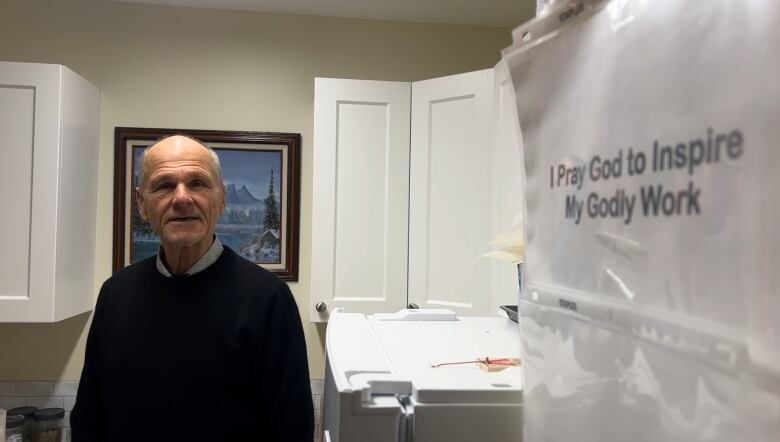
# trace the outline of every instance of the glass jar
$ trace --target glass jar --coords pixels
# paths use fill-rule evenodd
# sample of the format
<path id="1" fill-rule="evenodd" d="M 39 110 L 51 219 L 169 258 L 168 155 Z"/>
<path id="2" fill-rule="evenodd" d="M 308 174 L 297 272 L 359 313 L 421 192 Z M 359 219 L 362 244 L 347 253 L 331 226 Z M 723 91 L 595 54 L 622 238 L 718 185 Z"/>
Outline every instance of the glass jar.
<path id="1" fill-rule="evenodd" d="M 19 415 L 24 417 L 24 423 L 22 427 L 23 442 L 32 442 L 32 435 L 34 424 L 34 413 L 37 411 L 37 407 L 26 406 L 24 407 L 19 407 L 8 410 L 8 415 Z"/>
<path id="2" fill-rule="evenodd" d="M 34 418 L 35 422 L 32 437 L 32 442 L 61 442 L 64 424 L 63 420 L 65 412 L 62 408 L 47 408 L 38 410 L 34 414 Z"/>
<path id="3" fill-rule="evenodd" d="M 6 420 L 6 427 L 5 442 L 23 442 L 23 426 L 25 419 L 23 416 L 17 415 L 7 415 Z"/>

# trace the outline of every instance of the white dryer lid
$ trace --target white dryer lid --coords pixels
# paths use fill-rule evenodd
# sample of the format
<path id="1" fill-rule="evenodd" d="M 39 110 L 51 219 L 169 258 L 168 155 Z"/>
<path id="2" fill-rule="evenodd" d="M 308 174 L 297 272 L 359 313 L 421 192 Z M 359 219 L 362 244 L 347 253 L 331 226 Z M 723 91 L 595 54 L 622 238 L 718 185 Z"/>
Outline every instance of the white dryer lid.
<path id="1" fill-rule="evenodd" d="M 517 324 L 503 317 L 459 318 L 453 321 L 383 320 L 381 316 L 369 316 L 336 312 L 329 319 L 327 342 L 328 358 L 338 390 L 364 391 L 364 395 L 379 395 L 392 394 L 411 395 L 417 405 L 430 404 L 520 403 L 522 398 L 522 375 L 520 367 L 508 367 L 500 371 L 488 372 L 480 368 L 478 363 L 439 365 L 488 358 L 519 358 L 520 351 Z"/>

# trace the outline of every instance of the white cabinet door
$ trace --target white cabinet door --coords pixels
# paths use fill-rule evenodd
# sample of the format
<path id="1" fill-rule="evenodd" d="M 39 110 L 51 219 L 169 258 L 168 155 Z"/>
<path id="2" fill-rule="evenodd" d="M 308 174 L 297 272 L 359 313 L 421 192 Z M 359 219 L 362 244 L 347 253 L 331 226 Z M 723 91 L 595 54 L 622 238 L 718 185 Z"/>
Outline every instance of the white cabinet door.
<path id="1" fill-rule="evenodd" d="M 490 260 L 478 258 L 487 250 L 491 232 L 490 216 L 491 206 L 490 154 L 493 101 L 493 68 L 480 71 L 412 83 L 412 109 L 410 183 L 409 300 L 422 308 L 449 308 L 461 315 L 489 315 L 491 293 Z"/>
<path id="2" fill-rule="evenodd" d="M 58 65 L 0 62 L 0 153 L 4 159 L 0 163 L 0 202 L 4 214 L 0 223 L 0 322 L 49 322 L 56 321 L 90 310 L 93 304 L 95 223 L 99 102 L 98 89 L 65 67 Z"/>
<path id="3" fill-rule="evenodd" d="M 58 119 L 58 73 L 56 69 L 29 70 L 18 64 L 7 64 L 0 73 L 0 151 L 4 157 L 0 164 L 0 188 L 7 190 L 0 192 L 0 204 L 5 215 L 0 223 L 0 289 L 1 314 L 5 323 L 17 319 L 22 322 L 38 315 L 50 314 L 51 306 L 50 297 L 38 295 L 53 290 L 54 254 L 47 250 L 45 243 L 55 241 L 54 224 L 40 224 L 49 207 L 56 207 L 56 193 L 50 192 L 39 195 L 33 200 L 33 189 L 37 184 L 52 189 L 52 184 L 40 180 L 56 180 L 56 163 L 51 163 L 57 153 L 57 136 L 56 131 Z M 38 173 L 33 174 L 33 162 Z"/>
<path id="4" fill-rule="evenodd" d="M 494 93 L 493 138 L 491 153 L 492 160 L 491 187 L 492 206 L 491 211 L 491 237 L 495 238 L 501 233 L 507 232 L 515 228 L 515 220 L 522 222 L 524 205 L 523 200 L 523 168 L 521 159 L 519 130 L 517 121 L 514 90 L 505 64 L 502 60 L 495 68 Z M 518 303 L 519 288 L 516 264 L 507 261 L 493 260 L 491 271 L 493 302 L 490 310 L 495 310 L 501 305 Z"/>
<path id="5" fill-rule="evenodd" d="M 403 308 L 406 300 L 407 274 L 410 83 L 401 82 L 368 81 L 315 78 L 315 85 L 311 289 L 309 315 L 312 322 L 326 321 L 331 309 L 342 307 L 349 312 L 391 312 Z M 316 310 L 319 303 L 323 312 Z"/>

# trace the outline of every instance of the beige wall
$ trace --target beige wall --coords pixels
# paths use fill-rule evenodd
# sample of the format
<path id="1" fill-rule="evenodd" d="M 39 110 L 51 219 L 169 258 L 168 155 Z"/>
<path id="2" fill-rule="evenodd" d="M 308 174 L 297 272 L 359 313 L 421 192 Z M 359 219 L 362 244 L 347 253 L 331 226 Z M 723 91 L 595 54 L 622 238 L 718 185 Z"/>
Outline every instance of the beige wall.
<path id="1" fill-rule="evenodd" d="M 303 314 L 312 378 L 324 377 L 324 327 L 310 324 L 306 312 L 310 290 L 311 208 L 313 77 L 318 76 L 409 81 L 491 67 L 499 60 L 500 49 L 510 44 L 510 29 L 421 24 L 136 5 L 94 0 L 1 0 L 0 5 L 0 60 L 65 64 L 98 86 L 101 91 L 99 179 L 96 264 L 96 290 L 111 273 L 112 232 L 113 128 L 121 126 L 296 132 L 303 134 L 300 266 L 300 281 L 290 285 Z M 80 376 L 89 313 L 54 324 L 0 324 L 0 380 L 75 380 Z"/>

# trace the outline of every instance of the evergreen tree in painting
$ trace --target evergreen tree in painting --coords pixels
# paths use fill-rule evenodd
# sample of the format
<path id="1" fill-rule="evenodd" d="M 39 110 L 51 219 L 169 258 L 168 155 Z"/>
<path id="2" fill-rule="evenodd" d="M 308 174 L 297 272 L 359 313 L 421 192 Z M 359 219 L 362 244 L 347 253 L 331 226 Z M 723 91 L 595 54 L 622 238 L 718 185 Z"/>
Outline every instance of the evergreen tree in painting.
<path id="1" fill-rule="evenodd" d="M 279 230 L 280 226 L 280 219 L 278 205 L 275 196 L 273 183 L 274 177 L 273 168 L 271 171 L 271 176 L 269 184 L 268 195 L 264 201 L 265 205 L 265 214 L 263 222 L 266 230 Z"/>

